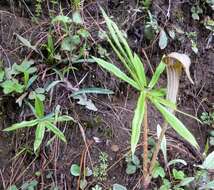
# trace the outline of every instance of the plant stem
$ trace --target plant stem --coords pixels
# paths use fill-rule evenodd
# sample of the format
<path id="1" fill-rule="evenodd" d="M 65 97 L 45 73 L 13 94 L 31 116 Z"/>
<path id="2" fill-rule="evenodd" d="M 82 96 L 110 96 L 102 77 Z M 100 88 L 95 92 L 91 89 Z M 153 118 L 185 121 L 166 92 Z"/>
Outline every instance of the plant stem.
<path id="1" fill-rule="evenodd" d="M 163 124 L 163 125 L 160 136 L 159 135 L 158 142 L 157 141 L 156 145 L 152 158 L 147 176 L 146 175 L 145 180 L 146 184 L 148 184 L 147 186 L 149 185 L 152 177 L 151 178 L 152 171 L 155 165 L 155 163 L 157 159 L 159 151 L 160 151 L 161 143 L 163 139 L 167 129 L 168 123 L 165 121 Z"/>
<path id="2" fill-rule="evenodd" d="M 143 133 L 143 175 L 145 181 L 146 177 L 147 175 L 148 177 L 148 119 L 147 108 L 147 104 L 145 101 L 145 109 L 144 118 Z"/>

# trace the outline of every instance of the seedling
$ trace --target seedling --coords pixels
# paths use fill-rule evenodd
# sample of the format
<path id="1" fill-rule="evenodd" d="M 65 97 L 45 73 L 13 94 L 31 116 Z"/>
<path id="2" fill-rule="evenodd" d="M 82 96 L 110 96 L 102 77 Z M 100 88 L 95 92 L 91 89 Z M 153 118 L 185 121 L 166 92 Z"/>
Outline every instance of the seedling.
<path id="1" fill-rule="evenodd" d="M 53 135 L 55 135 L 64 142 L 66 143 L 66 140 L 64 134 L 57 128 L 56 124 L 59 122 L 74 121 L 72 117 L 65 115 L 59 115 L 59 107 L 56 108 L 55 112 L 45 115 L 44 105 L 42 101 L 41 101 L 39 97 L 35 96 L 35 109 L 32 108 L 35 116 L 35 119 L 34 119 L 27 121 L 23 121 L 19 123 L 13 124 L 12 126 L 5 129 L 2 131 L 7 131 L 7 132 L 16 130 L 24 128 L 35 127 L 36 127 L 34 145 L 34 151 L 36 154 L 43 140 L 45 133 L 46 130 L 49 130 L 55 134 Z"/>
<path id="2" fill-rule="evenodd" d="M 141 60 L 137 54 L 133 53 L 128 44 L 122 33 L 117 26 L 106 14 L 103 9 L 101 9 L 109 31 L 111 35 L 105 35 L 108 41 L 122 63 L 127 70 L 130 76 L 126 74 L 113 64 L 99 58 L 93 57 L 94 60 L 102 67 L 130 85 L 139 91 L 139 97 L 137 102 L 137 106 L 134 112 L 134 116 L 132 122 L 131 149 L 133 156 L 140 137 L 141 126 L 144 120 L 143 131 L 143 142 L 144 148 L 143 165 L 144 183 L 144 187 L 146 190 L 150 182 L 150 176 L 154 166 L 155 161 L 157 157 L 160 147 L 161 142 L 166 131 L 168 122 L 172 126 L 175 131 L 191 144 L 198 149 L 198 145 L 193 135 L 189 131 L 183 124 L 182 122 L 175 117 L 172 110 L 176 110 L 176 98 L 178 90 L 179 78 L 181 72 L 183 60 L 182 62 L 181 59 L 185 59 L 185 65 L 184 63 L 185 70 L 189 77 L 189 71 L 190 61 L 188 57 L 181 54 L 175 53 L 166 57 L 164 57 L 158 66 L 150 82 L 148 84 L 146 78 L 143 64 Z M 153 104 L 162 115 L 167 123 L 164 125 L 157 144 L 156 147 L 151 164 L 149 171 L 148 168 L 148 132 L 147 109 L 147 105 L 149 102 Z M 165 70 L 167 63 L 167 67 L 168 77 L 174 77 L 168 79 L 169 83 L 168 85 L 167 100 L 163 97 L 164 95 L 163 90 L 156 87 L 156 85 L 162 72 Z"/>

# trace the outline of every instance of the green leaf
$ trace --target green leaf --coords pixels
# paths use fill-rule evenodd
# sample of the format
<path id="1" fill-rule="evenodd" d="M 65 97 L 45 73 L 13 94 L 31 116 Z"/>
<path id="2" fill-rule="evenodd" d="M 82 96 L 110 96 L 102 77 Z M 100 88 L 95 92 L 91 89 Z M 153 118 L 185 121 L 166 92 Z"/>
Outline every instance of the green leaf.
<path id="1" fill-rule="evenodd" d="M 205 185 L 199 188 L 199 190 L 203 190 L 214 189 L 214 181 L 211 181 L 209 182 Z"/>
<path id="2" fill-rule="evenodd" d="M 210 153 L 205 159 L 202 165 L 202 167 L 208 170 L 214 170 L 214 151 Z"/>
<path id="3" fill-rule="evenodd" d="M 66 139 L 63 133 L 63 132 L 60 131 L 55 125 L 50 122 L 46 121 L 46 127 L 50 130 L 60 139 L 64 142 L 66 143 Z"/>
<path id="4" fill-rule="evenodd" d="M 183 179 L 180 183 L 175 186 L 176 187 L 182 187 L 186 186 L 192 182 L 193 182 L 195 178 L 193 177 L 187 177 Z"/>
<path id="5" fill-rule="evenodd" d="M 0 70 L 0 82 L 2 82 L 4 78 L 5 74 L 5 72 L 1 67 Z"/>
<path id="6" fill-rule="evenodd" d="M 81 89 L 73 93 L 72 94 L 71 96 L 73 97 L 78 95 L 91 93 L 98 94 L 113 94 L 114 92 L 110 90 L 101 88 L 83 88 L 85 89 Z"/>
<path id="7" fill-rule="evenodd" d="M 33 76 L 29 79 L 27 83 L 26 88 L 27 89 L 36 81 L 38 76 L 36 75 Z"/>
<path id="8" fill-rule="evenodd" d="M 64 82 L 60 80 L 56 80 L 58 81 L 54 81 L 47 86 L 46 91 L 48 92 L 58 84 Z"/>
<path id="9" fill-rule="evenodd" d="M 157 83 L 159 79 L 161 74 L 162 74 L 166 67 L 166 64 L 162 61 L 161 61 L 152 77 L 152 78 L 148 86 L 148 87 L 152 89 L 156 84 Z"/>
<path id="10" fill-rule="evenodd" d="M 165 119 L 172 127 L 177 133 L 192 145 L 196 148 L 197 148 L 198 150 L 199 146 L 195 138 L 183 124 L 179 119 L 178 119 L 170 112 L 163 106 L 159 103 L 155 101 L 153 101 L 154 104 L 157 109 L 158 109 Z"/>
<path id="11" fill-rule="evenodd" d="M 8 186 L 7 190 L 18 190 L 17 186 L 15 185 L 13 185 L 9 187 Z"/>
<path id="12" fill-rule="evenodd" d="M 128 83 L 135 88 L 139 90 L 140 90 L 140 88 L 136 82 L 130 78 L 118 68 L 114 65 L 110 63 L 103 60 L 104 59 L 98 59 L 100 58 L 93 57 L 94 60 L 102 67 L 116 76 L 120 79 Z"/>
<path id="13" fill-rule="evenodd" d="M 35 120 L 27 121 L 23 121 L 19 123 L 14 124 L 10 127 L 3 129 L 5 130 L 2 130 L 7 132 L 23 128 L 27 127 L 31 127 L 37 125 L 38 124 L 38 120 L 36 118 Z"/>
<path id="14" fill-rule="evenodd" d="M 40 118 L 44 117 L 44 105 L 42 101 L 36 96 L 35 97 L 35 113 L 38 118 Z"/>
<path id="15" fill-rule="evenodd" d="M 79 45 L 81 41 L 80 42 L 80 37 L 78 35 L 74 35 L 74 36 L 64 38 L 61 44 L 61 49 L 66 51 L 70 51 L 71 52 L 76 49 L 77 45 Z"/>
<path id="16" fill-rule="evenodd" d="M 80 166 L 76 164 L 72 164 L 70 170 L 71 175 L 75 176 L 76 177 L 80 176 Z"/>
<path id="17" fill-rule="evenodd" d="M 60 15 L 56 16 L 52 21 L 52 24 L 54 24 L 58 22 L 65 23 L 63 24 L 68 24 L 72 22 L 72 19 L 70 17 L 62 15 Z"/>
<path id="18" fill-rule="evenodd" d="M 163 168 L 158 164 L 160 163 L 157 163 L 154 168 L 152 172 L 152 177 L 154 178 L 158 178 L 159 177 L 164 178 L 165 176 L 165 172 Z"/>
<path id="19" fill-rule="evenodd" d="M 22 93 L 24 89 L 24 86 L 20 84 L 19 84 L 18 80 L 14 79 L 12 80 L 7 80 L 2 83 L 1 86 L 3 89 L 4 94 L 9 94 L 13 92 Z"/>
<path id="20" fill-rule="evenodd" d="M 131 142 L 131 146 L 132 156 L 135 153 L 136 147 L 140 137 L 141 127 L 144 116 L 145 108 L 146 94 L 143 92 L 142 91 L 138 99 L 137 106 L 135 110 L 134 115 L 132 122 L 132 127 Z"/>
<path id="21" fill-rule="evenodd" d="M 113 190 L 126 190 L 128 189 L 124 186 L 119 184 L 113 184 Z"/>
<path id="22" fill-rule="evenodd" d="M 128 165 L 127 163 L 126 173 L 129 175 L 134 174 L 136 172 L 137 168 L 136 166 L 130 163 Z"/>
<path id="23" fill-rule="evenodd" d="M 36 152 L 40 146 L 44 137 L 45 129 L 45 123 L 41 122 L 43 123 L 39 123 L 37 126 L 35 133 L 34 148 L 34 152 Z"/>
<path id="24" fill-rule="evenodd" d="M 159 45 L 160 49 L 165 49 L 168 43 L 168 38 L 165 31 L 162 29 L 161 30 L 159 40 Z"/>
<path id="25" fill-rule="evenodd" d="M 147 85 L 146 77 L 145 73 L 144 66 L 139 57 L 137 54 L 134 54 L 133 64 L 135 68 L 136 73 L 140 82 L 141 86 L 144 87 Z"/>
<path id="26" fill-rule="evenodd" d="M 81 15 L 80 12 L 81 11 L 74 11 L 72 14 L 72 21 L 77 24 L 83 24 L 83 20 Z"/>
<path id="27" fill-rule="evenodd" d="M 183 180 L 185 176 L 184 172 L 182 171 L 177 171 L 177 170 L 173 168 L 173 171 L 172 171 L 174 179 L 179 180 Z"/>
<path id="28" fill-rule="evenodd" d="M 70 121 L 74 121 L 73 117 L 72 117 L 65 115 L 61 115 L 63 116 L 58 116 L 57 118 L 57 122 L 63 122 Z"/>
<path id="29" fill-rule="evenodd" d="M 18 34 L 16 34 L 16 35 L 20 41 L 21 41 L 23 45 L 37 52 L 38 52 L 36 48 L 36 46 L 31 45 L 31 43 L 29 41 Z"/>

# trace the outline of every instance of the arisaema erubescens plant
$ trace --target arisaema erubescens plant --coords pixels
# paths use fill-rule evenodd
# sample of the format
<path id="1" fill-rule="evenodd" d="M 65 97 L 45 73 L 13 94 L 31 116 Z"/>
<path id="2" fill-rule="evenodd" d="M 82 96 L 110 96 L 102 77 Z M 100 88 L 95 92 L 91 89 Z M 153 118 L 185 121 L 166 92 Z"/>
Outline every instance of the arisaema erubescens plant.
<path id="1" fill-rule="evenodd" d="M 139 97 L 137 101 L 137 105 L 135 109 L 133 118 L 132 123 L 131 146 L 132 155 L 134 154 L 140 137 L 142 123 L 143 125 L 143 167 L 144 183 L 144 187 L 148 187 L 148 183 L 150 182 L 150 176 L 152 168 L 148 168 L 149 165 L 148 160 L 148 133 L 147 110 L 147 106 L 149 102 L 160 112 L 164 119 L 166 123 L 170 125 L 176 132 L 193 146 L 198 149 L 198 145 L 195 138 L 179 119 L 175 116 L 172 110 L 176 110 L 176 105 L 174 99 L 176 99 L 178 86 L 175 87 L 175 92 L 173 93 L 173 87 L 174 83 L 172 82 L 167 86 L 168 90 L 166 90 L 172 93 L 167 99 L 164 98 L 165 94 L 161 88 L 157 88 L 156 85 L 162 72 L 163 72 L 167 66 L 167 72 L 170 72 L 170 79 L 168 76 L 168 83 L 170 80 L 178 82 L 178 81 L 182 67 L 182 64 L 176 59 L 171 59 L 171 62 L 176 61 L 172 68 L 167 65 L 166 63 L 170 62 L 168 56 L 164 57 L 161 61 L 151 79 L 148 83 L 145 73 L 143 64 L 141 60 L 137 54 L 132 52 L 123 34 L 119 29 L 117 25 L 109 18 L 102 8 L 101 8 L 109 33 L 106 37 L 112 48 L 123 65 L 126 69 L 128 74 L 122 71 L 117 67 L 113 64 L 97 57 L 92 58 L 102 67 L 113 74 L 120 79 L 126 82 L 138 91 L 139 91 Z M 160 142 L 157 142 L 155 154 L 159 152 L 160 147 L 159 147 L 158 143 L 160 144 L 163 134 L 168 125 L 165 125 L 159 138 Z M 173 101 L 170 101 L 170 98 L 173 98 Z M 153 158 L 156 159 L 157 157 Z"/>

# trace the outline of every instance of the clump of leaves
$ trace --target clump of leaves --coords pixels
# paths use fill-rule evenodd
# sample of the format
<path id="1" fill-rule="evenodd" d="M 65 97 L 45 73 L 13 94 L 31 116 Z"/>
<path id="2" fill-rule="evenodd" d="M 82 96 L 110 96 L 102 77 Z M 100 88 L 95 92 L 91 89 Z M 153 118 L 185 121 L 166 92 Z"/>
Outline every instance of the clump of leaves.
<path id="1" fill-rule="evenodd" d="M 35 74 L 37 70 L 38 69 L 34 66 L 34 61 L 32 60 L 26 60 L 26 59 L 19 65 L 15 63 L 14 63 L 11 68 L 6 68 L 5 70 L 1 70 L 1 81 L 4 81 L 0 84 L 3 89 L 4 94 L 9 94 L 14 92 L 17 93 L 22 93 L 31 86 L 33 82 L 37 79 L 37 75 Z M 16 79 L 20 75 L 22 75 L 22 82 L 23 84 Z M 30 78 L 30 75 L 34 75 L 32 76 Z M 4 79 L 5 77 L 5 81 Z"/>
<path id="2" fill-rule="evenodd" d="M 210 125 L 214 124 L 214 112 L 209 113 L 207 112 L 203 112 L 200 117 L 203 124 Z"/>
<path id="3" fill-rule="evenodd" d="M 136 172 L 139 167 L 140 169 L 141 167 L 139 158 L 135 155 L 131 156 L 133 155 L 128 154 L 125 159 L 126 163 L 127 161 L 126 173 L 130 175 L 131 174 L 137 173 Z"/>
<path id="4" fill-rule="evenodd" d="M 203 13 L 203 9 L 198 5 L 200 4 L 198 4 L 194 6 L 193 5 L 191 9 L 192 17 L 194 20 L 199 20 L 200 19 L 200 15 L 204 14 Z"/>
<path id="5" fill-rule="evenodd" d="M 98 180 L 102 181 L 105 181 L 107 178 L 107 169 L 109 165 L 108 162 L 108 154 L 104 152 L 101 152 L 99 156 L 99 162 L 94 168 L 93 172 L 94 178 L 95 176 Z"/>
<path id="6" fill-rule="evenodd" d="M 51 131 L 55 135 L 61 140 L 66 143 L 66 140 L 64 134 L 57 128 L 56 124 L 59 122 L 74 121 L 73 118 L 67 115 L 60 115 L 59 112 L 59 106 L 57 106 L 55 111 L 52 113 L 45 115 L 44 105 L 42 101 L 41 101 L 39 97 L 35 96 L 34 107 L 35 108 L 31 107 L 36 118 L 28 121 L 23 121 L 19 123 L 14 124 L 10 127 L 7 128 L 3 130 L 7 132 L 16 130 L 24 128 L 34 127 L 36 128 L 35 133 L 34 147 L 34 151 L 36 154 L 43 140 L 46 131 Z"/>

